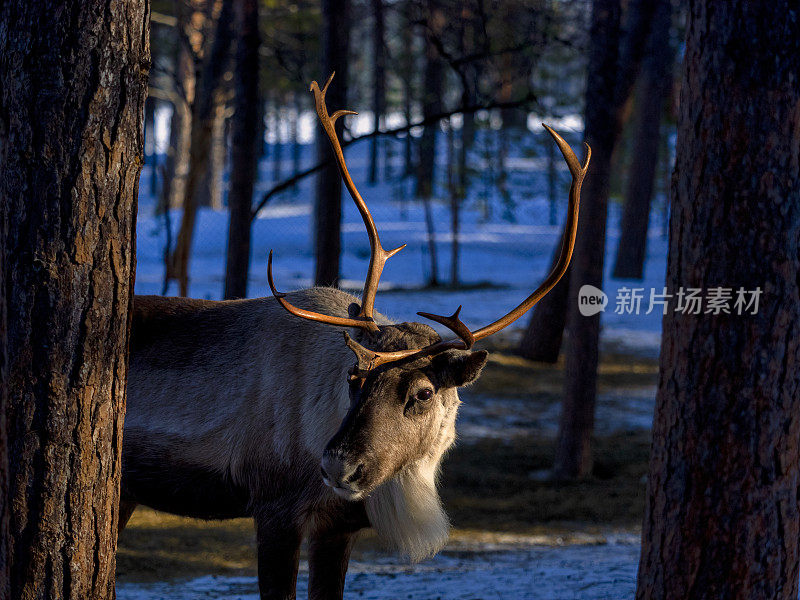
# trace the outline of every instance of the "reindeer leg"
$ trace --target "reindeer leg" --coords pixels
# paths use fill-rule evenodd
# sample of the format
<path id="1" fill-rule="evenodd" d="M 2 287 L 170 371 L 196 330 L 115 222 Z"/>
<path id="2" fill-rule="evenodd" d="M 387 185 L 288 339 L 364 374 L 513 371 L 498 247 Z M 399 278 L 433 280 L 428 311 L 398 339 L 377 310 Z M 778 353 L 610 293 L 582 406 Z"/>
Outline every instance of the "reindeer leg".
<path id="1" fill-rule="evenodd" d="M 300 548 L 302 537 L 300 529 L 274 518 L 262 519 L 257 518 L 256 523 L 258 562 L 258 576 L 260 595 L 261 600 L 296 600 L 296 585 Z"/>
<path id="2" fill-rule="evenodd" d="M 308 548 L 309 558 L 309 600 L 342 600 L 345 580 L 354 536 L 351 531 L 339 530 L 314 533 L 310 536 Z"/>

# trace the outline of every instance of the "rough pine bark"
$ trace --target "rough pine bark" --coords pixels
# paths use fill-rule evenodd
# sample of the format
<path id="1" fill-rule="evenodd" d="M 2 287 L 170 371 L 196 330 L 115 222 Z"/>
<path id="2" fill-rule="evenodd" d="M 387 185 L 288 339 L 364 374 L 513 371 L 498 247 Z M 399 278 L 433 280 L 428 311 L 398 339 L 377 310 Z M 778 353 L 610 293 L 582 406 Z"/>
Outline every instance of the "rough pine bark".
<path id="1" fill-rule="evenodd" d="M 637 599 L 761 599 L 796 600 L 798 593 L 800 466 L 800 169 L 800 34 L 796 2 L 753 3 L 741 0 L 728 2 L 695 1 L 690 3 L 679 115 L 676 165 L 673 179 L 667 288 L 674 295 L 681 287 L 716 288 L 762 290 L 757 314 L 720 313 L 692 315 L 672 311 L 664 318 L 659 377 Z"/>
<path id="2" fill-rule="evenodd" d="M 252 217 L 252 198 L 257 175 L 257 161 L 259 146 L 259 59 L 260 37 L 258 27 L 258 0 L 238 0 L 235 9 L 235 27 L 237 40 L 234 70 L 234 113 L 232 119 L 231 170 L 228 203 L 230 214 L 227 249 L 226 275 L 224 295 L 226 299 L 246 297 L 249 266 Z"/>
<path id="3" fill-rule="evenodd" d="M 134 234 L 139 177 L 143 159 L 143 116 L 149 64 L 149 7 L 144 0 L 83 0 L 39 2 L 7 0 L 0 9 L 0 81 L 0 146 L 3 150 L 0 190 L 3 221 L 8 225 L 3 268 L 3 292 L 8 312 L 8 406 L 6 411 L 10 453 L 11 545 L 10 597 L 22 599 L 105 599 L 114 597 L 114 573 L 129 328 L 135 265 Z"/>
<path id="4" fill-rule="evenodd" d="M 674 59 L 674 52 L 670 42 L 671 0 L 658 0 L 658 7 L 654 15 L 648 47 L 642 66 L 642 71 L 638 87 L 633 154 L 625 194 L 625 201 L 620 228 L 620 239 L 618 243 L 613 273 L 614 278 L 643 279 L 649 220 L 659 152 L 662 116 L 665 103 L 672 90 L 672 67 Z"/>
<path id="5" fill-rule="evenodd" d="M 332 161 L 318 173 L 316 178 L 314 223 L 315 233 L 315 285 L 334 285 L 338 283 L 341 251 L 342 183 L 338 168 Z M 349 28 L 349 0 L 322 0 L 323 29 L 322 34 L 322 85 L 331 72 L 337 75 L 327 91 L 326 100 L 330 113 L 347 107 Z M 318 127 L 316 141 L 317 162 L 329 161 L 332 155 L 329 141 L 322 130 Z M 336 131 L 340 139 L 343 131 L 344 119 L 336 121 Z"/>

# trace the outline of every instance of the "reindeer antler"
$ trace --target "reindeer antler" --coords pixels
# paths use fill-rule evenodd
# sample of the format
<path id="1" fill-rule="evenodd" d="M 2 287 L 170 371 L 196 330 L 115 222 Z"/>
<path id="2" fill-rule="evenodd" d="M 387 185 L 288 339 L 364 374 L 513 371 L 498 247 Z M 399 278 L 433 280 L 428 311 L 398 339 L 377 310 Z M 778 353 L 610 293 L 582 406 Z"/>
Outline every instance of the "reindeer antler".
<path id="1" fill-rule="evenodd" d="M 555 266 L 541 285 L 518 306 L 496 321 L 473 332 L 459 318 L 461 306 L 450 317 L 421 312 L 416 314 L 446 326 L 458 336 L 458 340 L 443 341 L 422 348 L 384 352 L 370 350 L 354 341 L 345 333 L 346 343 L 357 356 L 356 376 L 362 377 L 367 372 L 381 365 L 413 356 L 424 356 L 450 349 L 470 349 L 475 342 L 501 330 L 520 318 L 554 287 L 567 271 L 575 243 L 579 211 L 581 185 L 586 174 L 591 156 L 591 149 L 586 143 L 586 160 L 582 165 L 566 141 L 547 125 L 543 124 L 558 146 L 572 175 L 568 211 L 560 254 Z M 341 146 L 335 131 L 335 122 L 340 116 L 358 113 L 341 109 L 329 116 L 325 102 L 325 93 L 333 78 L 332 74 L 321 91 L 316 81 L 311 82 L 310 90 L 314 95 L 317 114 L 331 144 L 343 180 L 361 215 L 368 233 L 371 247 L 371 256 L 359 314 L 356 318 L 337 317 L 306 310 L 291 305 L 275 287 L 272 276 L 272 252 L 270 251 L 268 263 L 268 280 L 273 295 L 286 310 L 299 317 L 336 326 L 356 327 L 372 331 L 380 330 L 373 318 L 375 298 L 380 277 L 386 260 L 404 248 L 405 244 L 388 252 L 382 247 L 374 221 L 363 199 L 354 184 L 347 168 Z"/>

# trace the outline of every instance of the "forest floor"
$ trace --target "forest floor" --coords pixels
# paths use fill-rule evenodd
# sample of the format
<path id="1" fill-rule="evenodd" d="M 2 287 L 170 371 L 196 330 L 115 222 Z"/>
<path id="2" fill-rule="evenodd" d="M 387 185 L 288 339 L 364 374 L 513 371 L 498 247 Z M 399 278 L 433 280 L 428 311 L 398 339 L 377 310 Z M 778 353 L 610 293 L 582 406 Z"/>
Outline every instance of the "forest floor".
<path id="1" fill-rule="evenodd" d="M 657 375 L 657 361 L 649 356 L 635 356 L 605 344 L 600 368 L 593 474 L 576 482 L 555 482 L 549 478 L 563 382 L 563 364 L 547 365 L 530 362 L 511 353 L 510 342 L 496 341 L 486 369 L 478 384 L 460 393 L 464 402 L 458 421 L 459 442 L 444 462 L 440 490 L 453 526 L 451 541 L 438 557 L 414 566 L 382 550 L 376 538 L 366 533 L 358 543 L 348 577 L 346 597 L 371 598 L 614 598 L 630 594 L 634 586 L 650 439 L 650 428 Z M 118 599 L 127 600 L 218 598 L 257 599 L 254 535 L 251 521 L 201 522 L 139 508 L 120 539 L 118 558 Z M 304 597 L 308 570 L 304 562 L 299 580 L 298 597 Z"/>

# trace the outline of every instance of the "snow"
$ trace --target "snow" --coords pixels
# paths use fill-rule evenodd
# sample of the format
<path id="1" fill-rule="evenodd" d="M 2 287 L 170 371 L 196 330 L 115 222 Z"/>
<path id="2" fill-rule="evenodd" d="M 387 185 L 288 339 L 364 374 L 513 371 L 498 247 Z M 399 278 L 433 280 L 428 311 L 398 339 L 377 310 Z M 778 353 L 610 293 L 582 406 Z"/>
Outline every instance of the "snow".
<path id="1" fill-rule="evenodd" d="M 368 142 L 356 144 L 347 150 L 348 166 L 375 218 L 384 247 L 391 248 L 407 243 L 407 248 L 387 262 L 376 306 L 383 313 L 400 320 L 417 320 L 418 309 L 446 315 L 463 304 L 462 319 L 470 326 L 484 326 L 520 303 L 545 277 L 559 236 L 566 206 L 569 177 L 562 163 L 558 163 L 560 183 L 556 212 L 559 221 L 554 227 L 548 223 L 550 207 L 545 195 L 544 161 L 523 155 L 547 140 L 538 135 L 535 143 L 519 144 L 527 150 L 510 154 L 509 183 L 512 206 L 504 202 L 488 184 L 476 178 L 464 206 L 460 238 L 462 283 L 490 285 L 459 291 L 423 289 L 430 271 L 424 215 L 420 202 L 414 201 L 410 182 L 366 184 Z M 273 248 L 275 280 L 278 288 L 285 291 L 310 286 L 314 260 L 311 242 L 313 177 L 300 183 L 296 193 L 284 192 L 265 207 L 254 222 L 249 293 L 253 296 L 267 295 L 266 255 Z M 616 292 L 622 286 L 645 288 L 645 307 L 650 288 L 662 291 L 666 261 L 666 240 L 660 236 L 660 216 L 653 217 L 644 282 L 617 280 L 610 278 L 611 264 L 619 237 L 619 205 L 611 203 L 608 227 L 605 290 L 610 302 L 602 318 L 602 341 L 637 352 L 658 353 L 662 315 L 657 310 L 648 315 L 614 313 Z M 190 296 L 219 299 L 222 293 L 227 232 L 227 212 L 200 209 L 190 265 Z M 149 165 L 142 174 L 137 241 L 137 293 L 161 293 L 163 274 L 164 218 L 154 216 L 154 201 L 149 192 Z M 345 192 L 342 234 L 342 286 L 358 293 L 367 269 L 369 254 L 368 240 L 356 208 Z M 433 203 L 440 279 L 448 282 L 452 236 L 448 203 L 442 199 Z M 256 199 L 271 186 L 272 163 L 262 159 Z M 394 141 L 393 173 L 400 173 L 401 141 Z M 302 146 L 303 167 L 312 163 L 313 146 Z M 173 238 L 180 222 L 180 210 L 171 214 Z M 489 213 L 485 214 L 483 196 L 488 193 Z M 284 177 L 290 168 L 290 161 L 283 160 Z M 495 155 L 490 153 L 475 160 L 493 160 Z M 522 318 L 514 327 L 524 327 L 528 319 Z M 177 293 L 174 281 L 168 293 Z"/>
<path id="2" fill-rule="evenodd" d="M 416 565 L 398 564 L 396 559 L 386 557 L 365 561 L 351 561 L 347 576 L 344 596 L 348 599 L 381 600 L 412 598 L 416 600 L 504 599 L 513 600 L 614 600 L 633 596 L 639 552 L 638 539 L 629 536 L 621 541 L 595 545 L 573 545 L 557 547 L 525 546 L 497 551 L 466 552 L 446 550 L 434 558 Z M 258 600 L 257 580 L 253 577 L 224 577 L 207 576 L 184 582 L 168 582 L 153 584 L 117 584 L 117 600 L 208 600 L 213 599 Z M 303 560 L 298 578 L 297 598 L 307 597 L 308 565 Z"/>

